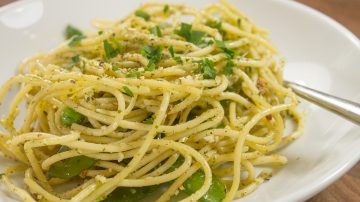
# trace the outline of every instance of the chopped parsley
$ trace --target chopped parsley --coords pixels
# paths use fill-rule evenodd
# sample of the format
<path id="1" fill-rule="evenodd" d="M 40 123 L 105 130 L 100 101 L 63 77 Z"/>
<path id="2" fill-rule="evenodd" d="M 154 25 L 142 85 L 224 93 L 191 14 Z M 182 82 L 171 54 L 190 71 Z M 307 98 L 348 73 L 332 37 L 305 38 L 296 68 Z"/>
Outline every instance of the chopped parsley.
<path id="1" fill-rule="evenodd" d="M 71 47 L 72 47 L 80 45 L 81 40 L 87 37 L 83 36 L 84 35 L 75 35 L 75 36 L 71 38 L 70 42 L 67 44 Z"/>
<path id="2" fill-rule="evenodd" d="M 71 59 L 74 64 L 78 63 L 80 60 L 80 55 L 75 55 L 77 56 L 73 56 Z"/>
<path id="3" fill-rule="evenodd" d="M 4 175 L 5 177 L 5 173 L 0 173 L 0 181 L 3 177 Z"/>
<path id="4" fill-rule="evenodd" d="M 141 50 L 141 55 L 149 60 L 148 66 L 144 69 L 147 71 L 151 71 L 155 70 L 156 65 L 160 60 L 161 59 L 162 47 L 157 46 L 145 45 Z"/>
<path id="5" fill-rule="evenodd" d="M 175 56 L 175 52 L 174 51 L 173 46 L 170 46 L 168 49 L 171 56 L 178 64 L 182 64 L 183 62 L 180 56 Z"/>
<path id="6" fill-rule="evenodd" d="M 112 71 L 118 71 L 120 68 L 118 64 L 113 64 L 112 67 Z"/>
<path id="7" fill-rule="evenodd" d="M 149 21 L 150 19 L 150 15 L 147 13 L 141 10 L 136 10 L 135 13 L 135 15 L 142 18 L 146 21 Z"/>
<path id="8" fill-rule="evenodd" d="M 240 27 L 241 25 L 241 19 L 239 17 L 237 20 L 237 26 Z"/>
<path id="9" fill-rule="evenodd" d="M 168 49 L 172 58 L 176 57 L 175 56 L 175 55 L 174 51 L 173 46 L 170 46 Z"/>
<path id="10" fill-rule="evenodd" d="M 66 39 L 70 39 L 69 43 L 67 44 L 71 47 L 73 47 L 79 45 L 82 39 L 86 38 L 84 34 L 78 29 L 70 25 L 68 25 L 65 30 L 65 32 L 64 34 Z"/>
<path id="11" fill-rule="evenodd" d="M 75 27 L 71 25 L 67 25 L 65 31 L 65 33 L 64 34 L 66 39 L 69 39 L 75 36 L 84 36 L 82 32 L 77 28 L 75 28 Z"/>
<path id="12" fill-rule="evenodd" d="M 102 35 L 103 33 L 103 31 L 101 29 L 99 32 L 98 30 L 98 35 Z"/>
<path id="13" fill-rule="evenodd" d="M 65 67 L 63 68 L 70 70 L 77 64 L 80 62 L 80 55 L 76 55 L 72 57 L 71 58 L 71 62 L 69 64 L 65 65 Z"/>
<path id="14" fill-rule="evenodd" d="M 158 37 L 162 37 L 162 34 L 160 29 L 159 26 L 155 26 L 153 27 L 152 27 L 149 29 L 150 33 Z"/>
<path id="15" fill-rule="evenodd" d="M 225 75 L 229 76 L 230 75 L 233 73 L 234 62 L 232 60 L 228 60 L 225 67 L 224 66 L 224 70 L 223 70 Z"/>
<path id="16" fill-rule="evenodd" d="M 176 34 L 186 39 L 186 41 L 190 42 L 196 45 L 200 45 L 199 44 L 204 41 L 202 40 L 205 35 L 206 37 L 206 33 L 205 32 L 192 30 L 192 25 L 190 24 L 185 23 L 181 23 L 181 25 L 180 30 L 175 30 L 175 34 Z"/>
<path id="17" fill-rule="evenodd" d="M 201 72 L 203 76 L 204 79 L 215 79 L 216 75 L 216 72 L 213 61 L 210 60 L 206 58 L 204 60 L 198 61 L 199 65 L 199 72 Z"/>
<path id="18" fill-rule="evenodd" d="M 223 41 L 215 40 L 216 41 L 216 45 L 225 53 L 226 57 L 230 59 L 234 57 L 235 53 L 234 50 L 227 48 L 224 42 Z"/>
<path id="19" fill-rule="evenodd" d="M 104 40 L 103 44 L 104 48 L 105 54 L 106 59 L 110 59 L 115 57 L 121 52 L 123 48 L 122 44 L 119 43 L 116 39 L 112 37 L 113 38 L 109 38 L 109 40 Z"/>
<path id="20" fill-rule="evenodd" d="M 163 12 L 166 13 L 169 11 L 169 6 L 170 5 L 166 4 L 163 9 Z"/>
<path id="21" fill-rule="evenodd" d="M 129 96 L 132 97 L 134 96 L 132 91 L 128 88 L 130 87 L 124 86 L 123 87 L 123 93 L 124 93 Z"/>
<path id="22" fill-rule="evenodd" d="M 127 73 L 126 76 L 128 78 L 139 78 L 141 76 L 141 72 L 137 71 L 131 71 Z"/>

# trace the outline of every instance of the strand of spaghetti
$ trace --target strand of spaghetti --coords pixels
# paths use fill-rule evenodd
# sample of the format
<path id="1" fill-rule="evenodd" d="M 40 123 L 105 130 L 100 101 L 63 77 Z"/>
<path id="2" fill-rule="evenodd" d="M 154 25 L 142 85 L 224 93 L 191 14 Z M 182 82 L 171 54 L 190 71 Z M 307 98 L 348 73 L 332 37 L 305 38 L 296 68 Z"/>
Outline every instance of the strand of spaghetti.
<path id="1" fill-rule="evenodd" d="M 166 162 L 161 165 L 156 169 L 149 173 L 144 176 L 145 177 L 149 177 L 158 176 L 162 174 L 171 168 L 171 167 L 177 160 L 179 156 L 180 155 L 175 154 L 174 153 L 171 157 L 166 160 Z"/>
<path id="2" fill-rule="evenodd" d="M 22 201 L 27 202 L 36 202 L 36 201 L 30 194 L 30 193 L 25 190 L 20 188 L 11 182 L 9 178 L 5 175 L 1 177 L 0 181 L 6 185 L 9 190 L 10 190 L 19 197 Z"/>
<path id="3" fill-rule="evenodd" d="M 109 193 L 115 189 L 117 184 L 124 180 L 124 179 L 133 169 L 136 165 L 141 159 L 149 147 L 156 132 L 156 127 L 154 126 L 157 126 L 162 122 L 166 115 L 165 114 L 168 107 L 170 97 L 170 93 L 166 92 L 165 92 L 163 96 L 163 100 L 153 125 L 152 129 L 148 132 L 142 145 L 137 153 L 130 162 L 127 167 L 126 167 L 118 174 L 107 182 L 101 186 L 86 198 L 86 200 L 91 201 L 95 199 L 100 195 Z"/>
<path id="4" fill-rule="evenodd" d="M 21 188 L 16 186 L 9 178 L 8 176 L 17 172 L 22 172 L 28 168 L 25 166 L 11 166 L 6 169 L 4 173 L 0 178 L 0 181 L 5 184 L 5 185 L 8 189 L 12 190 L 12 192 L 18 196 L 22 201 L 27 202 L 35 202 L 35 201 L 31 195 L 28 192 Z"/>
<path id="5" fill-rule="evenodd" d="M 41 168 L 45 171 L 47 171 L 51 165 L 59 161 L 69 158 L 81 155 L 78 151 L 74 150 L 70 150 L 70 151 L 61 152 L 54 155 L 48 158 L 41 163 Z"/>
<path id="6" fill-rule="evenodd" d="M 96 164 L 96 166 L 109 169 L 119 172 L 125 167 L 119 165 L 116 163 L 111 162 L 107 161 L 98 161 Z"/>
<path id="7" fill-rule="evenodd" d="M 81 201 L 92 192 L 97 188 L 97 186 L 96 182 L 95 182 L 91 184 L 82 189 L 78 194 L 71 198 L 72 199 L 68 201 L 70 202 L 76 202 Z"/>
<path id="8" fill-rule="evenodd" d="M 297 122 L 297 127 L 293 133 L 285 137 L 283 137 L 280 148 L 281 147 L 282 147 L 287 144 L 288 144 L 298 138 L 302 133 L 304 129 L 304 119 L 302 115 L 297 111 L 291 108 L 288 110 L 293 116 L 293 117 Z"/>
<path id="9" fill-rule="evenodd" d="M 218 86 L 217 87 L 205 90 L 204 89 L 203 95 L 206 96 L 212 96 L 217 95 L 222 92 L 224 92 L 227 88 L 229 84 L 229 82 L 227 78 L 223 74 L 222 79 L 222 83 Z"/>
<path id="10" fill-rule="evenodd" d="M 197 164 L 192 165 L 187 171 L 183 173 L 183 175 L 176 179 L 168 189 L 155 201 L 157 202 L 164 202 L 169 201 L 169 200 L 171 197 L 182 184 L 193 174 L 201 167 L 199 163 L 195 163 Z"/>
<path id="11" fill-rule="evenodd" d="M 26 170 L 25 174 L 24 183 L 28 186 L 32 193 L 36 193 L 42 196 L 46 199 L 50 201 L 66 202 L 69 200 L 65 200 L 58 197 L 52 194 L 48 191 L 44 189 L 38 184 L 35 182 L 33 178 L 31 169 L 30 168 Z"/>
<path id="12" fill-rule="evenodd" d="M 49 52 L 29 58 L 20 65 L 18 70 L 21 74 L 9 79 L 0 90 L 0 100 L 12 96 L 10 107 L 7 116 L 1 122 L 7 132 L 0 136 L 0 148 L 2 152 L 26 164 L 26 182 L 29 192 L 37 196 L 37 200 L 56 201 L 89 201 L 100 200 L 118 187 L 141 187 L 173 182 L 157 201 L 168 201 L 191 175 L 199 169 L 205 173 L 205 182 L 195 194 L 187 197 L 184 201 L 198 201 L 210 187 L 212 174 L 218 175 L 221 181 L 229 188 L 223 201 L 229 201 L 249 194 L 271 175 L 266 169 L 260 169 L 261 175 L 255 176 L 258 166 L 282 165 L 287 161 L 285 157 L 273 152 L 297 138 L 304 129 L 303 115 L 296 111 L 297 97 L 291 90 L 282 86 L 282 72 L 285 62 L 277 57 L 275 48 L 270 44 L 265 30 L 256 26 L 252 21 L 225 1 L 220 4 L 213 4 L 201 10 L 177 4 L 147 3 L 137 8 L 149 15 L 149 19 L 145 19 L 133 12 L 121 20 L 95 21 L 100 33 L 85 33 L 86 37 L 74 46 L 69 46 L 73 39 L 68 40 Z M 55 187 L 71 184 L 71 180 L 46 177 L 53 164 L 82 155 L 98 160 L 94 166 L 82 172 L 79 185 L 62 193 L 54 192 Z M 287 135 L 284 130 L 287 117 L 297 126 Z M 33 197 L 17 186 L 14 192 L 22 198 Z M 185 159 L 183 164 L 174 170 L 181 155 Z M 192 35 L 199 35 L 199 42 L 185 33 L 185 28 Z M 195 62 L 207 59 L 213 62 L 208 64 Z M 70 150 L 63 152 L 58 152 L 63 145 Z M 117 54 L 109 55 L 109 45 Z M 63 123 L 68 117 L 71 122 L 70 126 Z M 68 114 L 66 108 L 72 108 L 75 112 Z M 17 91 L 14 95 L 9 90 L 15 87 Z M 191 20 L 184 23 L 184 15 Z M 22 109 L 22 103 L 26 103 L 27 109 Z M 22 122 L 20 126 L 15 123 L 18 119 Z"/>
<path id="13" fill-rule="evenodd" d="M 11 150 L 11 146 L 10 148 L 6 143 L 9 137 L 5 137 L 7 136 L 0 133 L 0 150 L 4 155 L 5 156 L 6 156 L 15 160 L 23 161 L 24 160 L 20 159 L 15 155 L 13 150 Z M 25 155 L 24 158 L 25 159 L 26 159 Z M 25 160 L 24 163 L 26 162 Z"/>
<path id="14" fill-rule="evenodd" d="M 87 187 L 91 184 L 95 182 L 95 179 L 93 178 L 86 181 L 80 185 L 65 192 L 59 194 L 62 198 L 69 199 L 77 194 L 82 190 Z"/>
<path id="15" fill-rule="evenodd" d="M 27 157 L 29 161 L 33 171 L 38 180 L 42 183 L 43 187 L 45 185 L 48 190 L 50 187 L 47 182 L 47 179 L 43 172 L 41 168 L 41 166 L 34 153 L 33 148 L 38 147 L 40 147 L 52 145 L 65 144 L 66 142 L 70 142 L 75 140 L 79 138 L 81 136 L 77 133 L 73 133 L 68 135 L 60 137 L 52 137 L 45 139 L 27 141 L 24 145 L 24 150 Z"/>
<path id="16" fill-rule="evenodd" d="M 224 200 L 225 201 L 229 201 L 233 199 L 236 194 L 236 190 L 238 190 L 238 189 L 240 181 L 241 166 L 240 168 L 241 160 L 241 148 L 243 147 L 245 140 L 246 136 L 249 132 L 252 127 L 262 118 L 269 114 L 285 110 L 291 106 L 291 105 L 287 104 L 283 104 L 263 111 L 258 114 L 255 115 L 244 127 L 241 132 L 241 134 L 238 139 L 234 151 L 235 156 L 234 157 L 234 163 L 233 167 L 234 167 L 233 181 L 231 187 Z"/>
<path id="17" fill-rule="evenodd" d="M 8 127 L 7 129 L 13 134 L 16 134 L 15 129 L 13 125 L 15 119 L 16 119 L 19 110 L 18 107 L 22 100 L 25 96 L 32 88 L 32 86 L 30 85 L 26 85 L 28 86 L 23 87 L 16 95 L 11 102 L 11 104 L 8 110 L 9 110 L 8 114 L 3 122 L 5 126 L 9 126 Z"/>
<path id="18" fill-rule="evenodd" d="M 129 178 L 140 178 L 148 172 L 153 169 L 163 161 L 173 154 L 173 152 L 169 150 L 161 154 L 156 158 L 146 165 L 129 175 Z"/>
<path id="19" fill-rule="evenodd" d="M 196 101 L 200 98 L 200 95 L 196 94 L 191 94 L 180 103 L 174 106 L 168 113 L 170 115 L 176 113 L 177 113 L 183 110 L 187 107 L 192 103 Z"/>
<path id="20" fill-rule="evenodd" d="M 246 107 L 247 108 L 251 107 L 252 106 L 253 106 L 247 99 L 238 94 L 231 92 L 222 92 L 217 96 L 219 96 L 218 100 L 228 100 L 226 99 L 232 100 Z"/>

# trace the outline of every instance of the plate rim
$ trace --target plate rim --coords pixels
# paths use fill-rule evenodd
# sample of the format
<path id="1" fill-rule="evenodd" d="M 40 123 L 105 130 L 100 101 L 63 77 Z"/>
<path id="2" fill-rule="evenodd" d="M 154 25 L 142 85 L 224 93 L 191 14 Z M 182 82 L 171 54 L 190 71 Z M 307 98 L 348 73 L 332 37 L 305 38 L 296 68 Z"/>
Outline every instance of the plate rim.
<path id="1" fill-rule="evenodd" d="M 334 170 L 330 171 L 328 175 L 323 175 L 317 180 L 307 186 L 294 192 L 286 194 L 282 197 L 277 199 L 277 201 L 303 201 L 308 199 L 312 197 L 325 189 L 340 178 L 347 172 L 356 164 L 360 161 L 360 149 L 358 154 L 347 158 L 342 165 Z M 360 52 L 360 38 L 359 38 L 345 26 L 331 17 L 327 15 L 316 9 L 302 3 L 294 0 L 284 0 L 280 1 L 276 0 L 271 0 L 272 2 L 284 5 L 284 6 L 299 10 L 313 17 L 319 19 L 323 22 L 334 28 L 339 34 L 346 38 L 356 47 L 358 52 Z M 17 0 L 9 3 L 0 7 L 0 14 L 9 10 L 30 2 L 39 1 L 39 0 Z M 351 129 L 355 129 L 360 126 L 354 125 Z M 155 0 L 160 2 L 163 1 L 168 1 L 166 0 Z M 141 0 L 144 1 L 150 1 L 148 0 Z M 47 1 L 48 4 L 51 1 Z M 45 0 L 40 0 L 42 2 Z"/>

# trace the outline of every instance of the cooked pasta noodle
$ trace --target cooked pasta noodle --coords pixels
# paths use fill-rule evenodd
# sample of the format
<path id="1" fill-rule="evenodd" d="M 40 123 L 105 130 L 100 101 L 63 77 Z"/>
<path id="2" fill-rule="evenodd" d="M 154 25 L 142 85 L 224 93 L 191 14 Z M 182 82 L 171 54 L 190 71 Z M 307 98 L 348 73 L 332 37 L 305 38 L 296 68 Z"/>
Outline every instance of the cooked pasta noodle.
<path id="1" fill-rule="evenodd" d="M 276 151 L 298 138 L 303 129 L 303 117 L 296 109 L 298 101 L 295 94 L 281 84 L 284 61 L 278 56 L 277 51 L 267 38 L 267 31 L 257 26 L 247 17 L 223 0 L 199 10 L 179 4 L 146 3 L 123 19 L 113 21 L 99 20 L 94 22 L 99 32 L 84 34 L 72 26 L 67 28 L 68 40 L 50 52 L 36 55 L 24 61 L 18 69 L 18 74 L 6 82 L 0 90 L 0 99 L 3 104 L 12 88 L 17 90 L 10 103 L 8 111 L 1 123 L 6 130 L 0 135 L 0 148 L 4 155 L 17 161 L 19 165 L 7 169 L 1 177 L 3 184 L 23 201 L 105 201 L 118 190 L 139 190 L 144 187 L 164 186 L 166 190 L 158 189 L 157 202 L 173 200 L 184 191 L 188 194 L 177 200 L 188 201 L 208 201 L 202 196 L 212 197 L 211 192 L 215 179 L 220 187 L 224 184 L 224 193 L 217 201 L 228 201 L 248 195 L 270 177 L 272 170 L 287 163 L 287 159 Z M 190 193 L 185 183 L 198 173 L 202 174 L 200 187 Z M 25 171 L 24 181 L 26 189 L 16 186 L 11 179 L 11 174 Z M 284 132 L 286 120 L 292 121 L 295 127 L 289 134 Z"/>

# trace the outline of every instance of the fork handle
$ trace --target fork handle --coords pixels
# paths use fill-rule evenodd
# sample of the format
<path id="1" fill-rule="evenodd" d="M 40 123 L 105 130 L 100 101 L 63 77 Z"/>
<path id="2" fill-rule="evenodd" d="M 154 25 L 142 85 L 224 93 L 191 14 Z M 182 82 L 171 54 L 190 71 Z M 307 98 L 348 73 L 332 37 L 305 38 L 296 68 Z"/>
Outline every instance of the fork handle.
<path id="1" fill-rule="evenodd" d="M 296 94 L 305 99 L 315 104 L 335 113 L 360 126 L 360 104 L 355 102 L 354 102 L 341 98 L 318 91 L 299 84 L 288 81 L 284 81 L 284 84 L 292 89 Z"/>

